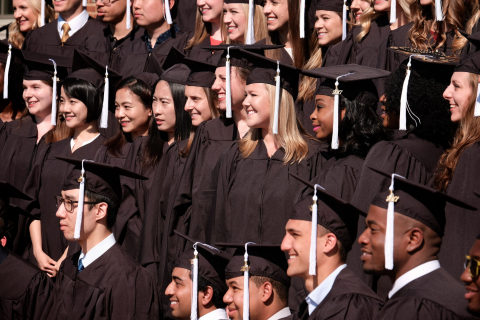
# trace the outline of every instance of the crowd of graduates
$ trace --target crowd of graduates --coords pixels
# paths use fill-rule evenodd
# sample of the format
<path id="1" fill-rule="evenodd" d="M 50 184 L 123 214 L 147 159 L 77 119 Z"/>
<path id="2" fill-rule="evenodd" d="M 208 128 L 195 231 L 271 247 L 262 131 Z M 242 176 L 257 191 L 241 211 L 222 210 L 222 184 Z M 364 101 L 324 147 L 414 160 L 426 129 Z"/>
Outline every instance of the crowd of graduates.
<path id="1" fill-rule="evenodd" d="M 13 0 L 14 20 L 8 27 L 7 39 L 0 41 L 0 214 L 0 319 L 232 319 L 236 320 L 333 319 L 480 319 L 480 3 L 476 0 L 101 0 Z"/>

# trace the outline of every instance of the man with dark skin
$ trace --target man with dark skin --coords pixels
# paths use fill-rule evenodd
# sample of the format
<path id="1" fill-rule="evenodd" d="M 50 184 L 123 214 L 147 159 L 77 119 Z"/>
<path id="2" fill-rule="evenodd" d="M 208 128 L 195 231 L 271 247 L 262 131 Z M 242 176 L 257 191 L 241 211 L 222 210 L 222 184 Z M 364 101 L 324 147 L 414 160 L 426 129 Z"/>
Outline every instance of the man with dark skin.
<path id="1" fill-rule="evenodd" d="M 480 278 L 479 274 L 480 270 L 480 233 L 476 239 L 466 258 L 466 267 L 461 277 L 466 289 L 465 298 L 468 302 L 468 308 L 470 312 L 474 314 L 478 317 L 480 317 Z"/>

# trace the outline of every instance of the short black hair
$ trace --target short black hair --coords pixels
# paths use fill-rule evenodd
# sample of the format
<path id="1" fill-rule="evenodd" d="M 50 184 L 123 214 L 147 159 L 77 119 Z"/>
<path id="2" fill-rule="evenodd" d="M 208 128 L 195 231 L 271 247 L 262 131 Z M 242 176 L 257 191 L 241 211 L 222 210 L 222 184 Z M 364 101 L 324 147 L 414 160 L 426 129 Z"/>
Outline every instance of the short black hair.
<path id="1" fill-rule="evenodd" d="M 90 123 L 99 119 L 101 114 L 101 104 L 99 90 L 89 82 L 85 80 L 81 79 L 73 78 L 68 78 L 63 81 L 62 86 L 66 95 L 71 98 L 74 98 L 79 100 L 85 104 L 87 108 L 87 115 L 86 122 Z"/>
<path id="2" fill-rule="evenodd" d="M 112 199 L 106 196 L 86 190 L 85 191 L 85 196 L 89 201 L 97 203 L 103 202 L 107 203 L 108 207 L 107 212 L 107 221 L 106 219 L 108 229 L 111 230 L 113 226 L 115 223 L 118 210 L 118 203 L 119 203 L 118 199 Z M 90 210 L 94 205 L 95 204 L 90 204 L 89 206 Z"/>
<path id="3" fill-rule="evenodd" d="M 251 276 L 250 278 L 254 284 L 258 287 L 264 283 L 267 282 L 271 283 L 274 290 L 277 295 L 282 302 L 286 304 L 288 303 L 288 287 L 284 284 L 276 280 L 274 280 L 270 278 L 262 276 Z"/>
<path id="4" fill-rule="evenodd" d="M 223 289 L 218 288 L 214 286 L 211 282 L 203 277 L 203 276 L 199 275 L 198 278 L 198 291 L 206 292 L 207 288 L 207 287 L 211 287 L 213 290 L 213 294 L 212 299 L 211 301 L 216 308 L 225 308 L 226 305 L 223 301 L 223 296 L 225 295 L 226 291 Z"/>

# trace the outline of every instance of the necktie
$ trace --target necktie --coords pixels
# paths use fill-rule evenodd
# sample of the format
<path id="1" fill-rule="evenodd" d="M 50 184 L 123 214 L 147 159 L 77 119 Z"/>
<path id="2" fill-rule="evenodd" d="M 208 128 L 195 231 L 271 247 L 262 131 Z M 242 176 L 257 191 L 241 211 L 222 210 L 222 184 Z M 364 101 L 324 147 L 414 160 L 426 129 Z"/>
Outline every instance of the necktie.
<path id="1" fill-rule="evenodd" d="M 68 40 L 69 36 L 68 32 L 70 31 L 70 27 L 67 22 L 62 25 L 63 34 L 61 40 L 62 46 Z"/>
<path id="2" fill-rule="evenodd" d="M 84 259 L 79 259 L 78 266 L 78 270 L 79 272 L 83 270 L 84 268 L 82 261 Z"/>

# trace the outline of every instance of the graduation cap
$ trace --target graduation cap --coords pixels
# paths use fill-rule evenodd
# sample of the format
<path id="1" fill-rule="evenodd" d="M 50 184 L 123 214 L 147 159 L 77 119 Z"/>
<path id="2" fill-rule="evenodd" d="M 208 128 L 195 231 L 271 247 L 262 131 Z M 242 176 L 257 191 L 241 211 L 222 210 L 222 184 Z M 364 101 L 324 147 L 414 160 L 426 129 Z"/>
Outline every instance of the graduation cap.
<path id="1" fill-rule="evenodd" d="M 185 57 L 179 62 L 186 65 L 190 69 L 190 73 L 186 82 L 186 85 L 200 87 L 211 88 L 215 80 L 215 73 L 216 65 L 210 64 L 206 62 Z"/>
<path id="2" fill-rule="evenodd" d="M 347 0 L 313 0 L 314 2 L 314 10 L 323 10 L 336 12 L 338 13 L 342 13 L 342 40 L 345 40 L 347 32 L 347 12 L 348 8 L 347 4 Z M 302 29 L 302 24 L 301 27 Z"/>
<path id="3" fill-rule="evenodd" d="M 225 247 L 236 248 L 235 253 L 228 263 L 225 269 L 225 279 L 230 279 L 242 276 L 244 277 L 243 298 L 243 320 L 249 320 L 249 276 L 265 277 L 279 282 L 283 284 L 288 288 L 290 284 L 290 279 L 286 272 L 288 265 L 284 252 L 282 252 L 279 244 L 257 244 L 252 242 L 248 242 L 244 244 L 218 243 L 217 246 Z"/>
<path id="4" fill-rule="evenodd" d="M 66 190 L 79 189 L 78 206 L 74 236 L 75 239 L 79 239 L 82 221 L 85 190 L 107 197 L 118 204 L 122 198 L 122 186 L 119 180 L 121 176 L 137 179 L 146 179 L 146 178 L 134 172 L 115 166 L 85 159 L 81 160 L 64 157 L 55 157 L 59 159 L 74 165 L 74 169 L 66 175 L 63 185 L 62 190 Z"/>
<path id="5" fill-rule="evenodd" d="M 384 190 L 377 194 L 372 201 L 372 204 L 382 208 L 387 209 L 387 219 L 385 239 L 385 269 L 392 270 L 394 266 L 393 260 L 394 236 L 394 212 L 398 213 L 416 220 L 428 227 L 441 237 L 443 236 L 445 224 L 445 206 L 447 202 L 470 210 L 476 209 L 460 200 L 432 188 L 409 180 L 402 176 L 395 173 L 388 173 L 369 166 L 368 168 L 392 180 L 388 190 Z"/>
<path id="6" fill-rule="evenodd" d="M 264 4 L 264 0 L 224 0 L 224 3 L 228 4 L 233 3 L 237 3 L 248 4 L 249 6 L 248 10 L 247 25 L 247 30 L 246 39 L 245 43 L 249 45 L 254 44 L 256 40 L 255 38 L 254 31 L 254 23 L 255 5 L 263 6 Z"/>
<path id="7" fill-rule="evenodd" d="M 186 85 L 190 74 L 191 70 L 187 65 L 180 62 L 184 59 L 185 55 L 177 49 L 173 47 L 171 47 L 169 52 L 163 63 L 162 67 L 162 71 L 160 79 L 171 83 L 176 83 Z"/>
<path id="8" fill-rule="evenodd" d="M 174 230 L 175 233 L 193 244 L 192 247 L 185 250 L 176 261 L 174 266 L 193 271 L 192 272 L 192 292 L 191 315 L 190 319 L 197 319 L 198 284 L 198 274 L 215 286 L 215 290 L 220 290 L 221 294 L 224 294 L 227 290 L 225 282 L 225 268 L 230 258 L 225 252 L 213 246 L 194 240 L 186 235 Z"/>
<path id="9" fill-rule="evenodd" d="M 157 73 L 145 72 L 141 72 L 143 73 L 136 74 L 134 77 L 139 80 L 143 81 L 144 83 L 148 85 L 151 90 L 154 90 L 154 86 L 158 81 L 160 78 L 158 74 Z"/>
<path id="10" fill-rule="evenodd" d="M 104 86 L 103 104 L 102 107 L 100 123 L 100 128 L 108 128 L 108 111 L 110 88 L 110 79 L 121 79 L 121 75 L 116 71 L 109 68 L 90 56 L 85 52 L 75 49 L 74 53 L 72 69 L 72 73 L 69 74 L 67 78 L 81 79 L 90 83 L 97 89 Z"/>
<path id="11" fill-rule="evenodd" d="M 347 253 L 350 250 L 356 238 L 357 232 L 358 217 L 361 213 L 357 208 L 344 200 L 330 193 L 323 186 L 308 181 L 294 174 L 290 173 L 292 177 L 298 180 L 313 190 L 313 197 L 311 197 L 311 192 L 306 193 L 295 205 L 293 214 L 290 219 L 312 221 L 311 232 L 310 246 L 309 275 L 316 275 L 316 252 L 317 224 L 322 226 L 334 234 L 341 243 Z"/>
<path id="12" fill-rule="evenodd" d="M 334 113 L 331 149 L 338 149 L 339 144 L 338 139 L 339 109 L 339 96 L 341 95 L 348 99 L 353 101 L 361 92 L 370 92 L 377 97 L 377 90 L 372 80 L 388 76 L 390 72 L 380 69 L 354 64 L 346 64 L 319 68 L 311 70 L 302 70 L 302 74 L 310 77 L 321 78 L 317 82 L 316 94 L 321 95 L 334 96 Z"/>

